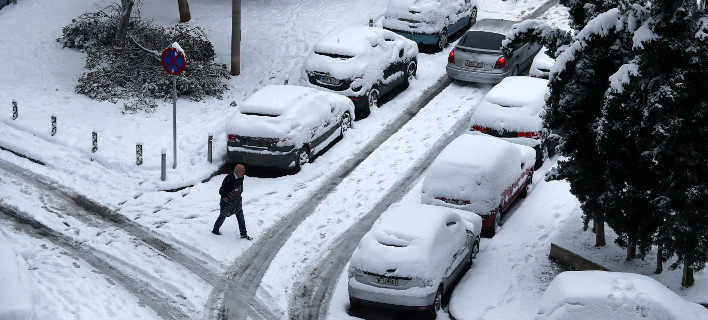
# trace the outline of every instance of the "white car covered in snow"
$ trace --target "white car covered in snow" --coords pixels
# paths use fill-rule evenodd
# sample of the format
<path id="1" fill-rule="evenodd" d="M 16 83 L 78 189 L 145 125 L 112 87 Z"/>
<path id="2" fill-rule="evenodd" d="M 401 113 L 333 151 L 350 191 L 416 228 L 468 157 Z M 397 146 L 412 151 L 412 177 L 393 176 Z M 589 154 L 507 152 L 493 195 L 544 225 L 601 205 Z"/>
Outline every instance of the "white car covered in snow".
<path id="1" fill-rule="evenodd" d="M 354 105 L 348 98 L 332 93 L 299 86 L 273 85 L 264 87 L 249 96 L 226 124 L 227 142 L 227 158 L 229 162 L 266 167 L 287 168 L 299 168 L 310 161 L 312 157 L 338 138 L 343 136 L 352 125 L 354 117 Z"/>
<path id="2" fill-rule="evenodd" d="M 383 27 L 416 42 L 420 45 L 434 45 L 439 52 L 444 49 L 448 42 L 448 37 L 460 31 L 465 30 L 476 23 L 478 9 L 477 0 L 390 0 L 383 21 Z"/>
<path id="3" fill-rule="evenodd" d="M 484 234 L 495 235 L 502 213 L 506 211 L 517 198 L 525 196 L 533 175 L 534 152 L 532 148 L 507 142 L 496 138 L 479 134 L 465 134 L 452 141 L 435 159 L 428 170 L 423 182 L 421 193 L 421 203 L 449 207 L 468 211 L 478 214 L 483 220 L 482 227 Z"/>
<path id="4" fill-rule="evenodd" d="M 549 79 L 550 70 L 556 61 L 545 53 L 547 49 L 544 46 L 535 57 L 530 67 L 529 72 L 529 76 L 537 78 L 545 79 Z"/>
<path id="5" fill-rule="evenodd" d="M 545 98 L 548 93 L 548 80 L 520 76 L 506 77 L 488 92 L 479 104 L 472 116 L 470 124 L 470 130 L 481 132 L 485 134 L 497 137 L 507 141 L 532 147 L 536 152 L 536 160 L 533 167 L 537 170 L 556 147 L 549 138 L 549 131 L 543 127 L 543 117 L 545 113 Z"/>
<path id="6" fill-rule="evenodd" d="M 368 116 L 371 107 L 378 106 L 379 97 L 384 95 L 397 87 L 406 85 L 416 76 L 418 48 L 414 42 L 387 30 L 378 28 L 359 26 L 350 26 L 337 29 L 327 34 L 315 44 L 312 51 L 304 62 L 301 77 L 301 84 L 338 93 L 350 98 L 354 103 L 358 119 Z"/>
<path id="7" fill-rule="evenodd" d="M 351 307 L 355 309 L 363 305 L 372 305 L 393 308 L 419 310 L 435 314 L 442 306 L 443 297 L 451 291 L 453 286 L 471 265 L 474 258 L 479 250 L 479 236 L 481 219 L 477 216 L 464 211 L 420 204 L 394 204 L 380 216 L 371 229 L 361 240 L 350 261 L 348 290 L 350 298 Z"/>
<path id="8" fill-rule="evenodd" d="M 631 273 L 596 271 L 570 271 L 559 273 L 544 292 L 536 320 L 555 320 L 578 319 L 607 320 L 632 320 L 636 319 L 659 320 L 669 319 L 674 320 L 708 320 L 708 310 L 700 305 L 687 301 L 654 279 L 643 275 Z"/>

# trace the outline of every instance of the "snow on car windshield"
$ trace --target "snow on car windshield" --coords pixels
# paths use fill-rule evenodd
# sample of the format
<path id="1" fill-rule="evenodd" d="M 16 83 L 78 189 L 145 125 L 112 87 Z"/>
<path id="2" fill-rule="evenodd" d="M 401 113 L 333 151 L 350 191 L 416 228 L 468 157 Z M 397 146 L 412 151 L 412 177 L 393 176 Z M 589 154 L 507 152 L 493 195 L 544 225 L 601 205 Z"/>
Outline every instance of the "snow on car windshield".
<path id="1" fill-rule="evenodd" d="M 502 45 L 502 41 L 505 39 L 505 35 L 497 33 L 482 31 L 468 31 L 465 35 L 460 41 L 458 45 L 463 47 L 479 49 L 484 50 L 491 50 L 500 51 Z"/>
<path id="2" fill-rule="evenodd" d="M 508 187 L 521 175 L 521 168 L 522 158 L 514 144 L 492 137 L 486 136 L 465 134 L 452 141 L 436 158 L 425 176 L 421 192 L 421 199 L 423 203 L 454 207 L 474 212 L 481 215 L 487 214 L 496 208 L 501 202 L 501 194 Z M 442 201 L 438 197 L 453 199 L 469 200 L 470 204 L 452 204 Z"/>
<path id="3" fill-rule="evenodd" d="M 441 278 L 449 265 L 453 254 L 465 245 L 466 237 L 465 227 L 460 222 L 460 217 L 447 208 L 417 204 L 394 204 L 380 216 L 370 231 L 364 235 L 358 247 L 352 255 L 351 266 L 364 271 L 400 277 L 418 277 L 435 281 Z M 447 226 L 447 221 L 454 221 L 455 225 Z M 395 272 L 386 272 L 394 268 Z"/>
<path id="4" fill-rule="evenodd" d="M 277 85 L 270 85 L 257 91 L 247 98 L 230 120 L 226 123 L 226 132 L 243 136 L 277 138 L 291 138 L 298 147 L 310 138 L 312 128 L 317 128 L 327 121 L 332 121 L 329 116 L 333 114 L 339 115 L 348 109 L 353 116 L 353 103 L 346 97 L 336 94 L 299 86 Z"/>

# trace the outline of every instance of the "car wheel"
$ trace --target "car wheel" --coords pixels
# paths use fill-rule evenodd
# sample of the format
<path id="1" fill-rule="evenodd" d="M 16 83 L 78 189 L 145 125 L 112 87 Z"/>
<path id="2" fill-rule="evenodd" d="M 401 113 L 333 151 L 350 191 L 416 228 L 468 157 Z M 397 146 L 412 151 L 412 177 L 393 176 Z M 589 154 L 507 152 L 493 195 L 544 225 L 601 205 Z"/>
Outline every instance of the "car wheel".
<path id="1" fill-rule="evenodd" d="M 470 256 L 469 264 L 469 268 L 471 268 L 473 264 L 473 260 L 476 259 L 476 255 L 477 255 L 480 249 L 479 239 L 475 239 L 473 245 L 471 249 L 472 250 L 472 254 Z"/>
<path id="2" fill-rule="evenodd" d="M 308 146 L 304 146 L 298 151 L 298 155 L 296 163 L 296 170 L 298 170 L 304 165 L 310 162 L 310 155 Z"/>
<path id="3" fill-rule="evenodd" d="M 528 194 L 529 189 L 529 185 L 531 185 L 533 176 L 533 172 L 531 172 L 528 177 L 526 183 L 526 184 L 520 195 L 521 198 L 525 198 Z"/>
<path id="4" fill-rule="evenodd" d="M 440 51 L 444 50 L 447 45 L 448 38 L 447 31 L 446 29 L 443 29 L 440 34 L 439 39 L 437 46 L 438 51 Z"/>
<path id="5" fill-rule="evenodd" d="M 431 317 L 431 319 L 435 319 L 437 315 L 438 311 L 442 310 L 443 298 L 443 289 L 442 285 L 440 285 L 436 293 L 435 299 L 433 303 L 434 304 L 429 307 L 429 314 Z"/>
<path id="6" fill-rule="evenodd" d="M 473 8 L 469 19 L 468 26 L 467 26 L 468 28 L 476 24 L 477 20 L 477 9 L 475 8 Z"/>
<path id="7" fill-rule="evenodd" d="M 499 206 L 497 214 L 495 216 L 494 223 L 492 229 L 490 233 L 492 237 L 496 234 L 496 231 L 498 227 L 499 227 L 501 223 L 500 220 L 501 218 L 502 208 L 500 207 Z"/>
<path id="8" fill-rule="evenodd" d="M 544 143 L 544 144 L 539 146 L 539 150 L 538 148 L 537 151 L 536 161 L 534 165 L 534 170 L 536 170 L 540 168 L 548 157 L 548 145 Z"/>
<path id="9" fill-rule="evenodd" d="M 372 107 L 378 107 L 379 92 L 377 88 L 374 88 L 370 89 L 367 95 L 368 106 L 369 110 L 370 111 Z"/>
<path id="10" fill-rule="evenodd" d="M 409 83 L 416 78 L 417 70 L 417 65 L 415 61 L 411 61 L 408 65 L 407 70 L 407 82 Z"/>
<path id="11" fill-rule="evenodd" d="M 349 130 L 352 126 L 352 121 L 349 112 L 345 112 L 342 116 L 340 127 L 340 134 L 342 138 L 345 134 L 345 132 Z"/>

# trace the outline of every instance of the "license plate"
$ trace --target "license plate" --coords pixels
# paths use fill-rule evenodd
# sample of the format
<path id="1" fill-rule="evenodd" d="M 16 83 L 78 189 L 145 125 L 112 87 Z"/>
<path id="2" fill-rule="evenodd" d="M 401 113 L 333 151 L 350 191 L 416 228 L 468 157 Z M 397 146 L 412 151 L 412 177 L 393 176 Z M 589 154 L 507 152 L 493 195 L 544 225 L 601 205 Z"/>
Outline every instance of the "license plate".
<path id="1" fill-rule="evenodd" d="M 379 284 L 381 284 L 393 286 L 398 286 L 398 279 L 384 278 L 380 277 L 376 277 L 376 282 Z"/>
<path id="2" fill-rule="evenodd" d="M 480 61 L 472 61 L 468 60 L 464 63 L 466 67 L 470 67 L 481 68 L 483 67 L 483 63 Z"/>
<path id="3" fill-rule="evenodd" d="M 338 84 L 339 82 L 336 78 L 328 76 L 322 76 L 321 75 L 320 80 L 322 83 L 331 84 Z"/>

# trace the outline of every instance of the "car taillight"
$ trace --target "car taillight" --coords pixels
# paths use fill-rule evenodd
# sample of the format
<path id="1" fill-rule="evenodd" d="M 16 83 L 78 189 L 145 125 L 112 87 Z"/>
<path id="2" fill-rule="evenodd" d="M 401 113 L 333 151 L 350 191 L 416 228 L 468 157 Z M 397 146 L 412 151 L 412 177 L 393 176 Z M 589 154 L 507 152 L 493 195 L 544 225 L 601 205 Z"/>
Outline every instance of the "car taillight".
<path id="1" fill-rule="evenodd" d="M 538 137 L 538 132 L 520 132 L 516 135 L 519 137 L 534 138 Z"/>
<path id="2" fill-rule="evenodd" d="M 353 101 L 358 101 L 359 99 L 359 97 L 348 97 Z"/>
<path id="3" fill-rule="evenodd" d="M 486 131 L 486 127 L 485 127 L 478 125 L 474 125 L 470 128 L 473 130 L 474 130 L 484 133 Z"/>
<path id="4" fill-rule="evenodd" d="M 452 63 L 453 64 L 455 63 L 454 50 L 451 50 L 448 57 L 448 63 Z"/>
<path id="5" fill-rule="evenodd" d="M 503 69 L 505 67 L 506 63 L 506 61 L 503 56 L 502 56 L 498 58 L 495 65 L 495 69 Z"/>
<path id="6" fill-rule="evenodd" d="M 232 134 L 228 134 L 227 137 L 228 141 L 233 142 L 237 141 L 236 140 L 236 135 Z"/>

